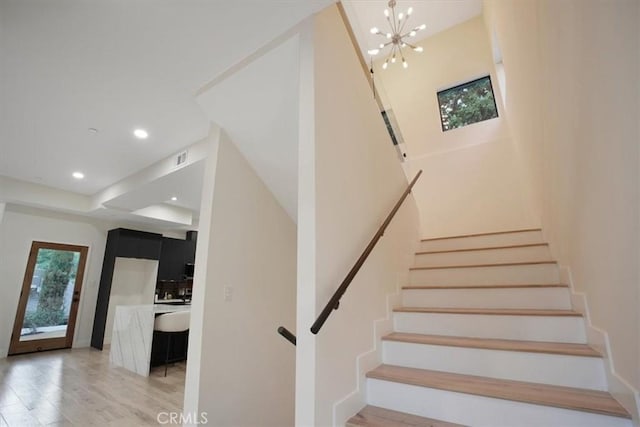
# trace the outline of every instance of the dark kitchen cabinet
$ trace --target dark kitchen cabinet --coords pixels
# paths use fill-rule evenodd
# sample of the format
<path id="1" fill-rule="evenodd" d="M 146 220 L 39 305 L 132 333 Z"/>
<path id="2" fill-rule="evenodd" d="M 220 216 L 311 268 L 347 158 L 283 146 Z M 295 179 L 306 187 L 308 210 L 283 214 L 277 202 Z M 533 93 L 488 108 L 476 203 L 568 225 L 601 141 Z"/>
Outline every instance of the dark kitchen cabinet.
<path id="1" fill-rule="evenodd" d="M 196 231 L 188 231 L 185 240 L 164 237 L 159 234 L 121 228 L 108 231 L 107 240 L 96 306 L 91 342 L 91 346 L 101 350 L 103 346 L 115 261 L 117 257 L 159 260 L 157 281 L 184 280 L 185 265 L 194 263 L 197 235 Z M 149 304 L 154 302 L 149 300 Z"/>
<path id="2" fill-rule="evenodd" d="M 185 265 L 194 263 L 195 258 L 196 240 L 186 240 L 163 237 L 162 242 L 162 248 L 158 270 L 158 281 L 173 280 L 181 280 L 185 279 Z"/>

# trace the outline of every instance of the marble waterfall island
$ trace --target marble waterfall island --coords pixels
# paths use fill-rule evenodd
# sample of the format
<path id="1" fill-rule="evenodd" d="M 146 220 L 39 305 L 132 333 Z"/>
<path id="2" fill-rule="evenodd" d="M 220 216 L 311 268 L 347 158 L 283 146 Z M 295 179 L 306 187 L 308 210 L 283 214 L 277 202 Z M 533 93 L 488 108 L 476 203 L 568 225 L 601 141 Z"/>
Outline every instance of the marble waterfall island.
<path id="1" fill-rule="evenodd" d="M 144 376 L 149 376 L 155 315 L 179 311 L 190 311 L 190 305 L 177 305 L 147 304 L 145 305 L 120 305 L 116 307 L 113 326 L 113 332 L 110 351 L 110 362 L 115 366 L 119 366 Z"/>

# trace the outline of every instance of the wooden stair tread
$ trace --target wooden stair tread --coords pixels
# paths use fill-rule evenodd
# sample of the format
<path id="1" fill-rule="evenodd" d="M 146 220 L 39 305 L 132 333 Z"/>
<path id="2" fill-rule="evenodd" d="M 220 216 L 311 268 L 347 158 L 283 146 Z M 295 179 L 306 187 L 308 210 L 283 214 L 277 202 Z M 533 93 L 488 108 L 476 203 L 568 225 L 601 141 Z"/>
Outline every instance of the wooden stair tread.
<path id="1" fill-rule="evenodd" d="M 600 353 L 588 345 L 584 344 L 565 343 L 530 341 L 508 340 L 504 339 L 491 339 L 434 335 L 394 332 L 382 337 L 383 341 L 392 341 L 422 344 L 483 349 L 552 354 L 591 357 L 602 357 Z"/>
<path id="2" fill-rule="evenodd" d="M 594 413 L 631 419 L 630 414 L 607 392 L 567 387 L 482 377 L 476 376 L 387 365 L 381 365 L 365 375 L 370 378 L 450 391 L 515 401 Z"/>
<path id="3" fill-rule="evenodd" d="M 534 265 L 553 264 L 557 264 L 557 261 L 551 260 L 547 260 L 543 261 L 525 261 L 517 262 L 495 263 L 467 264 L 469 265 L 443 265 L 439 266 L 417 267 L 411 267 L 410 270 L 423 270 L 444 269 L 467 268 L 490 267 L 500 267 L 517 266 Z"/>
<path id="4" fill-rule="evenodd" d="M 464 427 L 461 425 L 422 417 L 414 415 L 373 406 L 368 405 L 357 414 L 347 421 L 346 426 L 351 427 L 361 426 L 366 427 Z"/>
<path id="5" fill-rule="evenodd" d="M 499 289 L 522 288 L 568 288 L 568 285 L 564 284 L 502 284 L 500 285 L 409 285 L 401 287 L 404 290 L 419 290 L 442 289 Z"/>
<path id="6" fill-rule="evenodd" d="M 392 311 L 397 312 L 436 313 L 449 314 L 469 314 L 492 315 L 508 315 L 531 316 L 548 316 L 571 317 L 580 317 L 583 315 L 571 310 L 549 309 L 507 309 L 503 308 L 499 309 L 467 308 L 443 308 L 421 307 L 398 307 Z"/>
<path id="7" fill-rule="evenodd" d="M 422 239 L 420 240 L 423 242 L 442 240 L 461 238 L 472 237 L 484 236 L 495 235 L 516 233 L 536 231 L 541 231 L 541 228 L 531 228 L 527 229 L 520 229 L 503 231 L 479 233 L 462 235 L 441 237 Z"/>
<path id="8" fill-rule="evenodd" d="M 530 244 L 519 244 L 499 246 L 481 247 L 464 248 L 443 250 L 420 251 L 416 252 L 416 255 L 421 255 L 443 253 L 468 252 L 475 251 L 492 250 L 507 249 L 522 248 L 531 247 L 548 246 L 548 243 L 532 243 Z"/>

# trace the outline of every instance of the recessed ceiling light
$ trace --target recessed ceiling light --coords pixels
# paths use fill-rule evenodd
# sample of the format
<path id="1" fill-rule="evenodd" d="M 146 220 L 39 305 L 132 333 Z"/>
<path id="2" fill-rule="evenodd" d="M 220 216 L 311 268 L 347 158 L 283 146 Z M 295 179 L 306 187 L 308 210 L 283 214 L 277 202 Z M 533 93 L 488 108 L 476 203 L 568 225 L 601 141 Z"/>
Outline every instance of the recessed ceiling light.
<path id="1" fill-rule="evenodd" d="M 73 172 L 72 176 L 74 177 L 74 178 L 79 180 L 84 178 L 85 176 L 82 172 L 76 171 L 78 172 Z"/>
<path id="2" fill-rule="evenodd" d="M 148 137 L 148 133 L 146 130 L 142 129 L 135 129 L 133 133 L 139 139 L 145 139 Z"/>
<path id="3" fill-rule="evenodd" d="M 171 197 L 171 201 L 177 201 L 177 197 L 176 196 L 172 196 L 174 197 Z"/>

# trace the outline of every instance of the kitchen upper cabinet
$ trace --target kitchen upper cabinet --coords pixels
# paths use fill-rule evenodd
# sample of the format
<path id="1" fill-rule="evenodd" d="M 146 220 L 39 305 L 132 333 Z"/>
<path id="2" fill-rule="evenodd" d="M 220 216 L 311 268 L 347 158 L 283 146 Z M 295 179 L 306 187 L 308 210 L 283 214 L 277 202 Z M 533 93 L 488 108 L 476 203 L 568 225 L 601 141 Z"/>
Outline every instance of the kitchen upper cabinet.
<path id="1" fill-rule="evenodd" d="M 163 236 L 159 234 L 138 231 L 125 229 L 116 229 L 119 231 L 117 239 L 117 257 L 147 259 L 158 260 L 161 256 Z"/>
<path id="2" fill-rule="evenodd" d="M 185 272 L 185 264 L 190 263 L 194 263 L 195 258 L 196 240 L 186 240 L 163 237 L 162 242 L 162 247 L 159 264 L 158 273 L 158 280 L 183 280 Z"/>

